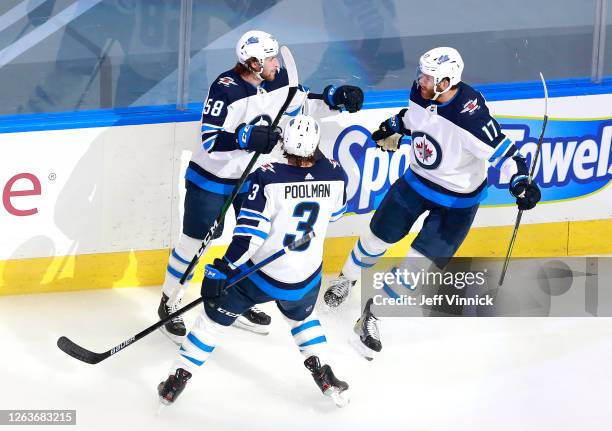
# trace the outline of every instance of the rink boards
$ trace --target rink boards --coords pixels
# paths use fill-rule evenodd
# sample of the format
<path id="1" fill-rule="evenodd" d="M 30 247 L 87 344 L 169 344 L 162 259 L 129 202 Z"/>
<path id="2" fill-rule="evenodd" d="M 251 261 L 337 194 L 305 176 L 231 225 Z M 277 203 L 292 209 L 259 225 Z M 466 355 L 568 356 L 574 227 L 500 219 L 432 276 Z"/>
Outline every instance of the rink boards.
<path id="1" fill-rule="evenodd" d="M 193 149 L 199 144 L 199 125 L 196 111 L 176 117 L 157 110 L 156 115 L 121 117 L 116 121 L 98 121 L 81 116 L 79 121 L 58 121 L 35 127 L 3 122 L 0 135 L 0 188 L 2 192 L 0 211 L 0 294 L 10 294 L 160 284 L 164 276 L 169 248 L 180 232 L 184 191 L 183 174 Z M 548 110 L 550 119 L 537 172 L 543 198 L 535 210 L 524 213 L 514 256 L 557 256 L 612 253 L 612 246 L 608 240 L 612 231 L 612 192 L 608 186 L 611 176 L 612 94 L 551 97 Z M 338 271 L 358 234 L 366 228 L 372 213 L 389 187 L 405 170 L 410 150 L 409 142 L 393 155 L 376 150 L 367 132 L 398 110 L 394 103 L 368 103 L 368 108 L 357 114 L 340 114 L 323 121 L 323 152 L 341 162 L 348 175 L 349 214 L 331 226 L 327 239 L 324 269 L 328 272 Z M 507 180 L 493 174 L 488 196 L 478 213 L 473 227 L 459 254 L 472 256 L 504 256 L 517 212 L 507 191 Z M 528 153 L 533 152 L 540 132 L 543 107 L 542 98 L 492 101 L 489 105 L 505 133 L 513 138 Z M 206 260 L 221 254 L 231 235 L 234 217 L 228 217 L 222 238 L 216 241 Z M 413 234 L 389 250 L 389 255 L 402 255 L 408 248 Z"/>

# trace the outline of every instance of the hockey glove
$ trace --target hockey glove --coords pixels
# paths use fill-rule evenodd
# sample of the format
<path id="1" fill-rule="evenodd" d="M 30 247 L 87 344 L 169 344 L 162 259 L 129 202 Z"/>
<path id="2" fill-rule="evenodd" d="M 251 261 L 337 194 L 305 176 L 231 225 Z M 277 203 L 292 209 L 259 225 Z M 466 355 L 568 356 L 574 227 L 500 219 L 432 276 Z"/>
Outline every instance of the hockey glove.
<path id="1" fill-rule="evenodd" d="M 380 124 L 379 129 L 372 133 L 372 139 L 376 142 L 378 146 L 385 150 L 393 151 L 397 150 L 401 137 L 405 135 L 410 135 L 410 131 L 404 125 L 402 119 L 407 109 L 402 109 L 400 113 L 386 120 Z"/>
<path id="2" fill-rule="evenodd" d="M 281 138 L 280 129 L 277 128 L 273 129 L 268 126 L 260 126 L 241 124 L 236 130 L 235 136 L 239 148 L 245 150 L 257 152 L 264 154 L 269 154 Z"/>
<path id="3" fill-rule="evenodd" d="M 204 270 L 204 276 L 201 287 L 201 296 L 205 299 L 214 299 L 219 297 L 224 292 L 227 282 L 229 274 L 231 274 L 231 269 L 225 261 L 221 259 L 215 259 L 214 264 L 213 265 L 207 264 Z"/>
<path id="4" fill-rule="evenodd" d="M 517 198 L 516 200 L 519 210 L 529 210 L 535 207 L 541 198 L 541 193 L 537 185 L 533 182 L 529 183 L 527 175 L 516 174 L 512 176 L 510 183 L 510 191 L 513 196 Z"/>
<path id="5" fill-rule="evenodd" d="M 323 98 L 325 102 L 331 109 L 340 110 L 346 109 L 350 113 L 354 113 L 358 111 L 362 108 L 364 97 L 363 91 L 359 87 L 348 85 L 337 87 L 329 84 L 323 91 Z"/>
<path id="6" fill-rule="evenodd" d="M 402 135 L 395 133 L 390 136 L 380 140 L 376 141 L 376 145 L 383 151 L 395 152 L 398 148 Z"/>

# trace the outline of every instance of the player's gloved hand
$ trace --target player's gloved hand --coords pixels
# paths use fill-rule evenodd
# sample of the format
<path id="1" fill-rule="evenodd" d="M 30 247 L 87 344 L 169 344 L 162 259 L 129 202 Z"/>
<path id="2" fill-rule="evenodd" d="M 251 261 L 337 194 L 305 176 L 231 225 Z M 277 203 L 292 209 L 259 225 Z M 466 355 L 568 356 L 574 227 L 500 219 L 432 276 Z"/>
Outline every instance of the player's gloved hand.
<path id="1" fill-rule="evenodd" d="M 410 134 L 410 130 L 406 129 L 403 123 L 402 119 L 407 109 L 402 109 L 400 113 L 386 120 L 380 124 L 378 129 L 372 133 L 372 138 L 381 149 L 388 151 L 394 151 L 398 148 L 401 137 Z"/>
<path id="2" fill-rule="evenodd" d="M 221 259 L 215 259 L 213 265 L 209 264 L 206 265 L 204 271 L 204 276 L 201 287 L 201 296 L 205 299 L 214 299 L 219 297 L 224 292 L 227 282 L 229 274 L 231 274 L 231 269 L 227 263 Z"/>
<path id="3" fill-rule="evenodd" d="M 362 108 L 364 97 L 363 91 L 359 87 L 348 85 L 337 87 L 329 84 L 323 91 L 323 98 L 326 104 L 332 109 L 341 110 L 346 109 L 350 114 L 358 111 Z"/>
<path id="4" fill-rule="evenodd" d="M 278 128 L 272 129 L 271 127 L 262 125 L 260 126 L 241 124 L 236 130 L 235 135 L 239 148 L 246 150 L 258 152 L 262 154 L 269 154 L 281 138 L 280 129 Z"/>
<path id="5" fill-rule="evenodd" d="M 510 191 L 513 196 L 517 198 L 516 200 L 519 210 L 529 210 L 535 207 L 541 198 L 541 193 L 537 185 L 533 182 L 529 183 L 527 175 L 516 174 L 512 176 L 510 183 Z"/>
<path id="6" fill-rule="evenodd" d="M 375 141 L 376 145 L 383 151 L 395 152 L 398 148 L 402 135 L 395 133 L 390 136 L 380 140 Z"/>

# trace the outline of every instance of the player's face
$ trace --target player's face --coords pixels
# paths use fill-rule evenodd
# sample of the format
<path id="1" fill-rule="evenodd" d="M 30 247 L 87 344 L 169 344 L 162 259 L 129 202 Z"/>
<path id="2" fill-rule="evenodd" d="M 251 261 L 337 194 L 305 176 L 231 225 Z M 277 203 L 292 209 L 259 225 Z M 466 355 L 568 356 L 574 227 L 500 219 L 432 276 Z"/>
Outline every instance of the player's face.
<path id="1" fill-rule="evenodd" d="M 416 80 L 419 87 L 420 93 L 423 98 L 427 100 L 431 100 L 435 97 L 435 93 L 434 84 L 435 81 L 433 76 L 425 74 L 417 70 L 417 75 Z M 439 83 L 437 87 L 437 91 L 441 93 L 449 86 L 449 81 L 445 78 Z"/>
<path id="2" fill-rule="evenodd" d="M 261 75 L 261 77 L 267 81 L 273 81 L 275 78 L 277 73 L 280 68 L 279 60 L 275 57 L 267 57 L 264 62 L 264 66 Z"/>
<path id="3" fill-rule="evenodd" d="M 435 95 L 434 86 L 434 80 L 433 76 L 421 73 L 417 74 L 417 83 L 419 87 L 420 93 L 423 98 L 427 100 L 433 99 Z"/>

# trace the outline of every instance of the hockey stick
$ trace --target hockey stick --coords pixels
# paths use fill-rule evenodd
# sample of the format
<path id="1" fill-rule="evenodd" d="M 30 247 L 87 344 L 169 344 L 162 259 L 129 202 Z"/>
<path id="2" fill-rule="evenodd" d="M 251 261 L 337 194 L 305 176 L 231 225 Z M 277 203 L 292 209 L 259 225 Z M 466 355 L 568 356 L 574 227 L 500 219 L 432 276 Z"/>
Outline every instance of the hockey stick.
<path id="1" fill-rule="evenodd" d="M 191 273 L 201 257 L 205 252 L 216 233 L 228 210 L 239 193 L 247 178 L 260 155 L 260 153 L 256 151 L 233 190 L 231 195 L 225 202 L 218 217 L 215 220 L 205 236 L 199 249 L 190 262 L 180 280 L 180 284 L 184 285 L 186 280 Z M 286 99 L 270 127 L 272 130 L 276 127 L 297 91 L 298 87 L 298 77 L 296 65 L 290 50 L 286 46 L 282 46 L 280 49 L 288 75 L 288 93 Z"/>
<path id="2" fill-rule="evenodd" d="M 545 103 L 543 120 L 541 133 L 538 141 L 536 150 L 530 172 L 528 178 L 528 184 L 533 181 L 534 172 L 538 161 L 545 131 L 548 119 L 547 111 L 548 99 L 548 92 L 546 83 L 542 73 L 540 71 L 540 76 L 544 91 L 544 99 Z M 519 210 L 516 219 L 514 228 L 505 259 L 502 271 L 498 284 L 500 288 L 503 284 L 504 280 L 517 235 L 522 216 L 523 210 Z"/>
<path id="3" fill-rule="evenodd" d="M 57 346 L 63 351 L 69 355 L 81 361 L 91 364 L 96 364 L 106 359 L 146 336 L 171 320 L 203 302 L 203 298 L 200 297 L 163 319 L 152 325 L 135 335 L 127 339 L 118 345 L 103 353 L 97 353 L 86 349 L 78 345 L 65 336 L 61 336 L 57 341 Z M 303 237 L 284 247 L 252 267 L 235 276 L 229 280 L 226 288 L 230 288 L 259 269 L 284 255 L 289 251 L 294 250 L 311 241 L 315 236 L 314 231 L 309 231 Z"/>

